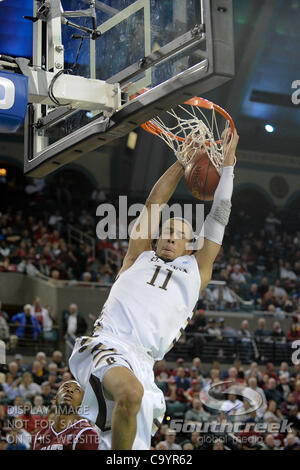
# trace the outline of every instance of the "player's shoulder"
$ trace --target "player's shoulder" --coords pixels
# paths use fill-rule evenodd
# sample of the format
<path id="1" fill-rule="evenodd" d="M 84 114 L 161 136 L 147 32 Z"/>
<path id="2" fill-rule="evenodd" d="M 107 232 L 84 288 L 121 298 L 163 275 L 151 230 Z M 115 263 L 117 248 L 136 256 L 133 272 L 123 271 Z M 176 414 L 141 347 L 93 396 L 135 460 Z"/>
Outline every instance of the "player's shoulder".
<path id="1" fill-rule="evenodd" d="M 79 418 L 78 421 L 74 422 L 72 428 L 73 426 L 74 430 L 79 430 L 83 429 L 92 428 L 91 425 L 87 419 L 83 418 Z"/>
<path id="2" fill-rule="evenodd" d="M 75 436 L 74 437 L 73 446 L 73 450 L 97 450 L 98 448 L 100 437 L 96 429 L 92 427 L 90 423 L 86 420 L 79 420 L 76 424 L 74 431 Z"/>
<path id="3" fill-rule="evenodd" d="M 33 450 L 37 449 L 41 446 L 45 444 L 45 442 L 50 442 L 51 439 L 54 435 L 53 431 L 49 422 L 48 425 L 43 427 L 38 430 L 33 439 Z"/>

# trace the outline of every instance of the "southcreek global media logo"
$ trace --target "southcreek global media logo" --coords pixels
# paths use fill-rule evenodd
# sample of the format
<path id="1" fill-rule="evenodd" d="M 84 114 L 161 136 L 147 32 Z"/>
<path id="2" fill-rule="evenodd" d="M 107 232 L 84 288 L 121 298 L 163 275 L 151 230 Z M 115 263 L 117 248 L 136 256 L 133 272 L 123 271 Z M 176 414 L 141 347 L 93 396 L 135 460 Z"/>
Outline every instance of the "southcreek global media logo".
<path id="1" fill-rule="evenodd" d="M 241 385 L 234 382 L 223 381 L 212 385 L 207 391 L 206 393 L 200 393 L 200 399 L 202 403 L 208 410 L 222 412 L 229 416 L 233 415 L 236 416 L 248 415 L 257 410 L 264 404 L 262 395 L 248 386 Z"/>

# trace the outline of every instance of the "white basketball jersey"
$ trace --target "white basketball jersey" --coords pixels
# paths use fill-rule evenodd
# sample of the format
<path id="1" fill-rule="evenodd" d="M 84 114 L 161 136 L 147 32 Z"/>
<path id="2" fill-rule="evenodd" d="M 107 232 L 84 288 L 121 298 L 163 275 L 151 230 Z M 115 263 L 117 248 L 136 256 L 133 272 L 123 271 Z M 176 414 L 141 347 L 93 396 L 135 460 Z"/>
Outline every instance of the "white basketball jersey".
<path id="1" fill-rule="evenodd" d="M 103 331 L 108 331 L 119 337 L 136 343 L 151 351 L 154 359 L 159 360 L 163 358 L 166 353 L 175 343 L 183 331 L 191 317 L 194 308 L 198 299 L 201 282 L 197 262 L 194 256 L 185 255 L 177 258 L 173 261 L 166 262 L 156 256 L 154 251 L 145 251 L 137 259 L 131 267 L 121 274 L 112 287 L 109 296 L 95 325 L 103 327 Z"/>

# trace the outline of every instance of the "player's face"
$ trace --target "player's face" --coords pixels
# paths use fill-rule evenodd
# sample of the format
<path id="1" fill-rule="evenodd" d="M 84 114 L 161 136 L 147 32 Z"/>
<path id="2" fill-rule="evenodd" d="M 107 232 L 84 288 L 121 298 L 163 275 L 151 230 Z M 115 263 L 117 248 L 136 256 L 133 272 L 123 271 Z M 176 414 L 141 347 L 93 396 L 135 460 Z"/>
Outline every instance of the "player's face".
<path id="1" fill-rule="evenodd" d="M 171 220 L 165 223 L 162 229 L 162 233 L 157 242 L 156 251 L 157 256 L 163 259 L 172 261 L 178 257 L 186 254 L 190 254 L 192 250 L 187 250 L 187 246 L 190 242 L 191 238 L 191 232 L 189 226 L 183 221 L 177 219 Z"/>
<path id="2" fill-rule="evenodd" d="M 69 405 L 75 412 L 80 405 L 82 401 L 84 392 L 83 391 L 77 382 L 73 381 L 67 381 L 60 387 L 57 393 L 56 400 L 56 405 Z"/>

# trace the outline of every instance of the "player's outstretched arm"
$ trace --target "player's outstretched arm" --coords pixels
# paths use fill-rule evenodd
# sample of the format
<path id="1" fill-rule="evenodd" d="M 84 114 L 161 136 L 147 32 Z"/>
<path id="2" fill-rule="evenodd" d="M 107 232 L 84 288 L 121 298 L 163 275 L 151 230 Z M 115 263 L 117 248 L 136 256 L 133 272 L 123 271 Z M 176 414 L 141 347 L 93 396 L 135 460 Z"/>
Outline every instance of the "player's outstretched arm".
<path id="1" fill-rule="evenodd" d="M 203 247 L 196 252 L 195 256 L 197 260 L 201 277 L 201 290 L 206 287 L 211 278 L 213 268 L 213 264 L 220 250 L 222 243 L 226 225 L 228 224 L 231 208 L 231 200 L 233 188 L 234 168 L 236 158 L 235 153 L 239 138 L 236 129 L 234 133 L 227 136 L 227 149 L 225 149 L 225 158 L 219 183 L 214 195 L 212 207 L 204 222 L 204 240 Z M 221 136 L 225 138 L 226 135 Z"/>
<path id="2" fill-rule="evenodd" d="M 151 246 L 152 240 L 156 234 L 159 226 L 161 212 L 164 206 L 169 200 L 173 194 L 181 178 L 184 174 L 184 168 L 181 163 L 177 161 L 161 176 L 152 189 L 149 196 L 146 201 L 144 208 L 136 222 L 132 230 L 127 253 L 124 259 L 119 275 L 131 266 L 140 254 L 144 251 L 151 250 Z"/>

